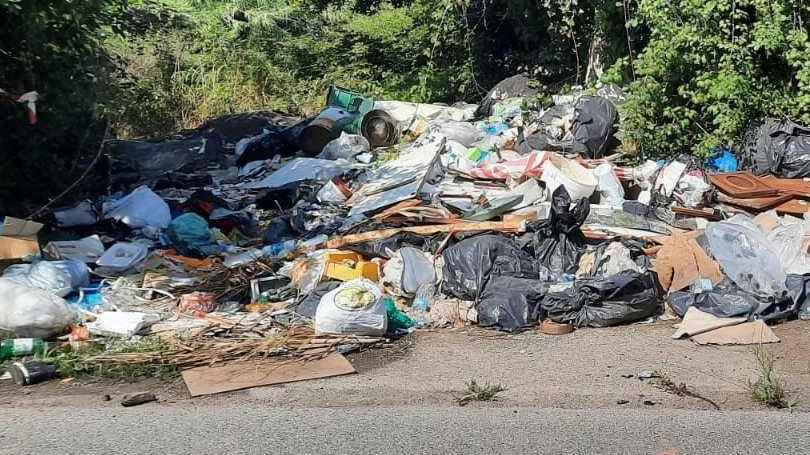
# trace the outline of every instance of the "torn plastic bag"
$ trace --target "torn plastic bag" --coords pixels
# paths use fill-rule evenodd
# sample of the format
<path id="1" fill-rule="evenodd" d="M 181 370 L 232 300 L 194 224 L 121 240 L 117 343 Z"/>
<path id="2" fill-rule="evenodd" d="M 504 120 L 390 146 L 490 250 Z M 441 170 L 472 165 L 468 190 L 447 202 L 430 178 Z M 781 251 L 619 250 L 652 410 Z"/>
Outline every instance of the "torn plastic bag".
<path id="1" fill-rule="evenodd" d="M 810 176 L 810 128 L 802 126 L 790 121 L 773 118 L 761 118 L 750 121 L 742 140 L 741 148 L 736 151 L 741 159 L 741 168 L 750 170 L 756 174 L 761 175 L 768 173 L 772 173 L 784 178 L 801 178 Z"/>
<path id="2" fill-rule="evenodd" d="M 751 219 L 742 215 L 736 215 L 730 219 L 715 223 L 711 223 L 707 226 L 706 233 L 712 255 L 720 264 L 725 274 L 743 290 L 761 296 L 783 295 L 786 291 L 785 283 L 786 275 L 779 258 L 759 226 Z"/>
<path id="3" fill-rule="evenodd" d="M 593 327 L 607 327 L 637 321 L 654 315 L 660 308 L 660 291 L 654 272 L 641 273 L 630 271 L 626 271 L 605 279 L 585 279 L 576 281 L 565 289 L 555 290 L 559 285 L 552 286 L 542 302 L 542 307 L 553 321 L 560 323 L 571 323 L 578 327 L 588 326 Z"/>
<path id="4" fill-rule="evenodd" d="M 23 285 L 6 278 L 0 278 L 0 331 L 19 337 L 25 337 L 48 338 L 62 333 L 73 321 L 77 316 L 75 310 L 62 298 L 44 290 Z"/>
<path id="5" fill-rule="evenodd" d="M 443 280 L 442 291 L 446 294 L 464 300 L 478 301 L 488 281 L 495 276 L 506 276 L 537 279 L 541 278 L 538 269 L 538 264 L 525 252 L 520 250 L 505 237 L 497 235 L 482 235 L 466 239 L 446 249 L 443 253 L 444 265 L 442 271 Z M 544 271 L 544 277 L 548 277 L 548 272 Z"/>
<path id="6" fill-rule="evenodd" d="M 364 279 L 358 279 L 345 282 L 322 297 L 317 309 L 315 317 L 315 334 L 345 334 L 379 336 L 385 334 L 387 327 L 387 312 L 382 293 L 374 282 Z"/>
<path id="7" fill-rule="evenodd" d="M 123 223 L 134 229 L 150 226 L 159 229 L 164 229 L 168 227 L 172 219 L 169 207 L 163 199 L 146 186 L 140 186 L 121 199 L 103 204 L 104 217 L 114 219 Z"/>
<path id="8" fill-rule="evenodd" d="M 48 291 L 60 297 L 65 297 L 77 288 L 89 286 L 89 271 L 84 262 L 73 260 L 63 260 L 61 261 L 39 261 L 32 264 L 17 264 L 7 267 L 4 271 L 2 277 L 13 280 L 19 284 Z"/>
<path id="9" fill-rule="evenodd" d="M 476 309 L 478 313 L 478 324 L 482 326 L 491 326 L 508 331 L 514 331 L 534 325 L 539 321 L 541 314 L 541 304 L 550 287 L 550 283 L 534 279 L 518 278 L 506 276 L 494 276 L 489 280 L 480 296 Z"/>
<path id="10" fill-rule="evenodd" d="M 486 94 L 479 104 L 476 114 L 479 116 L 488 116 L 492 114 L 493 107 L 501 101 L 509 98 L 520 97 L 530 97 L 534 96 L 538 93 L 537 89 L 532 87 L 531 79 L 525 74 L 518 74 L 501 81 Z"/>
<path id="11" fill-rule="evenodd" d="M 580 228 L 588 216 L 590 208 L 589 201 L 581 198 L 571 210 L 571 200 L 564 186 L 559 186 L 553 194 L 551 212 L 549 218 L 532 222 L 527 225 L 528 233 L 521 236 L 518 242 L 523 250 L 531 254 L 543 268 L 548 268 L 558 279 L 561 274 L 575 272 L 587 243 L 585 237 Z"/>

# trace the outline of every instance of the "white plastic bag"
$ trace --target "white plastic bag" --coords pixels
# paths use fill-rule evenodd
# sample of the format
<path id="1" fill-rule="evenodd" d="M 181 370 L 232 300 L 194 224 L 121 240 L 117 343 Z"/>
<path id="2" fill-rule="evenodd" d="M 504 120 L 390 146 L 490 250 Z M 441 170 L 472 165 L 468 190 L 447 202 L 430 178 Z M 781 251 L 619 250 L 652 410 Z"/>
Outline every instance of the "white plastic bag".
<path id="1" fill-rule="evenodd" d="M 346 134 L 344 131 L 339 137 L 327 143 L 317 158 L 330 160 L 343 159 L 349 160 L 355 156 L 362 153 L 369 152 L 371 148 L 369 142 L 365 137 L 358 135 Z"/>
<path id="2" fill-rule="evenodd" d="M 48 291 L 60 297 L 64 297 L 75 289 L 89 285 L 89 270 L 83 262 L 74 260 L 66 260 L 62 261 L 41 261 L 30 264 L 17 264 L 8 266 L 1 277 L 13 280 L 19 284 Z"/>
<path id="3" fill-rule="evenodd" d="M 134 229 L 150 226 L 155 228 L 164 229 L 168 227 L 172 219 L 169 206 L 163 199 L 146 186 L 140 186 L 120 200 L 104 203 L 103 207 L 104 217 L 117 220 Z"/>
<path id="4" fill-rule="evenodd" d="M 47 291 L 26 286 L 6 278 L 0 278 L 0 331 L 10 333 L 18 337 L 46 338 L 60 334 L 73 322 L 77 315 L 74 309 L 63 299 Z"/>
<path id="5" fill-rule="evenodd" d="M 92 235 L 76 241 L 55 241 L 49 242 L 43 250 L 50 258 L 57 259 L 73 259 L 87 263 L 95 263 L 106 250 L 98 235 Z"/>
<path id="6" fill-rule="evenodd" d="M 384 335 L 387 329 L 387 314 L 382 294 L 377 285 L 369 280 L 363 278 L 345 282 L 322 297 L 316 311 L 315 320 L 315 334 L 346 334 L 372 336 L 379 336 Z"/>

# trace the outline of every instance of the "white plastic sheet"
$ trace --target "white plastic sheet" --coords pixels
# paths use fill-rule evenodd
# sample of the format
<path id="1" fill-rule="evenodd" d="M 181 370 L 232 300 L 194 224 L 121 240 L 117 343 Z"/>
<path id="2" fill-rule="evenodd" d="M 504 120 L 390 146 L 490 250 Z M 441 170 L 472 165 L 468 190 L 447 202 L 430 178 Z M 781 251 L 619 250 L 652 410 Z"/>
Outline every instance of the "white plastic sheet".
<path id="1" fill-rule="evenodd" d="M 83 262 L 72 260 L 64 260 L 62 261 L 41 261 L 30 264 L 17 264 L 7 267 L 3 273 L 3 278 L 7 278 L 26 286 L 46 290 L 58 296 L 63 297 L 79 287 L 89 285 L 89 270 Z"/>
<path id="2" fill-rule="evenodd" d="M 146 186 L 141 186 L 133 190 L 130 194 L 119 200 L 105 203 L 103 210 L 105 218 L 111 218 L 119 221 L 135 229 L 142 228 L 149 226 L 154 228 L 163 229 L 167 228 L 172 219 L 169 207 L 163 199 Z"/>

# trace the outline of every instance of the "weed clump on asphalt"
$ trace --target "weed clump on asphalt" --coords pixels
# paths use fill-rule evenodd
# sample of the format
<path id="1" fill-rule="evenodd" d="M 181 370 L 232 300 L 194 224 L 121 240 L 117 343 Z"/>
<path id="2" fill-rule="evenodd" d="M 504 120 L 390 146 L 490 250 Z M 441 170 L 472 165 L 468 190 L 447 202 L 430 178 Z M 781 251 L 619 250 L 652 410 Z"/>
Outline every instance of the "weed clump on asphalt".
<path id="1" fill-rule="evenodd" d="M 773 354 L 761 346 L 759 346 L 754 351 L 757 363 L 759 377 L 753 383 L 749 381 L 749 388 L 752 398 L 758 402 L 771 407 L 784 408 L 793 408 L 797 403 L 797 399 L 790 397 L 785 389 L 785 385 L 783 380 L 777 376 L 774 370 L 774 359 Z"/>
<path id="2" fill-rule="evenodd" d="M 679 396 L 683 396 L 695 398 L 705 401 L 717 410 L 721 410 L 718 404 L 690 389 L 685 382 L 678 383 L 662 370 L 656 370 L 654 376 L 658 378 L 654 381 L 654 385 L 661 390 L 665 392 Z"/>
<path id="3" fill-rule="evenodd" d="M 501 392 L 506 390 L 506 388 L 500 384 L 494 384 L 486 383 L 481 385 L 474 379 L 470 379 L 466 384 L 467 387 L 464 394 L 456 399 L 457 403 L 461 406 L 464 406 L 473 401 L 492 401 L 496 399 L 496 395 Z"/>

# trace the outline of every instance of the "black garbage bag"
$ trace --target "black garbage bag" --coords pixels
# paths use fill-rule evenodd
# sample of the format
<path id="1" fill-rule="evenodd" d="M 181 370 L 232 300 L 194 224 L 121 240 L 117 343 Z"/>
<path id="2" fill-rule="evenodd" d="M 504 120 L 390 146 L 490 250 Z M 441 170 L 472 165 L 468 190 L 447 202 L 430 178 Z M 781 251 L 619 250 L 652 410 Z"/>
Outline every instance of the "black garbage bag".
<path id="1" fill-rule="evenodd" d="M 556 290 L 565 284 L 553 285 L 541 304 L 542 308 L 553 321 L 560 323 L 571 323 L 578 327 L 607 327 L 637 321 L 653 315 L 661 308 L 660 301 L 661 291 L 654 273 L 649 271 L 642 274 L 634 271 L 627 271 L 602 279 L 580 279 L 564 289 Z"/>
<path id="2" fill-rule="evenodd" d="M 277 155 L 284 157 L 288 157 L 293 155 L 299 150 L 298 141 L 299 134 L 308 123 L 308 121 L 301 121 L 293 125 L 268 124 L 265 128 L 270 133 L 258 139 L 250 142 L 245 148 L 244 152 L 240 155 L 237 161 L 237 165 L 241 167 L 248 163 L 255 161 L 270 159 Z"/>
<path id="3" fill-rule="evenodd" d="M 551 212 L 548 218 L 532 222 L 527 225 L 528 233 L 523 235 L 518 242 L 522 249 L 535 258 L 539 266 L 550 271 L 556 278 L 565 273 L 574 273 L 585 250 L 587 242 L 585 237 L 580 228 L 588 216 L 590 207 L 588 200 L 583 198 L 571 209 L 571 199 L 564 187 L 560 186 L 553 192 Z"/>
<path id="4" fill-rule="evenodd" d="M 765 321 L 794 317 L 806 300 L 805 281 L 804 277 L 800 275 L 788 275 L 786 282 L 789 291 L 787 296 L 765 298 L 756 296 L 743 290 L 727 278 L 715 285 L 710 292 L 695 293 L 687 291 L 672 292 L 667 299 L 670 306 L 677 315 L 683 317 L 689 307 L 693 306 L 702 311 L 721 318 L 736 317 L 746 317 L 751 320 L 756 319 L 761 319 Z"/>
<path id="5" fill-rule="evenodd" d="M 322 297 L 342 284 L 340 281 L 325 281 L 318 284 L 316 288 L 309 294 L 299 300 L 295 307 L 295 312 L 300 315 L 313 319 L 315 318 L 316 311 Z"/>
<path id="6" fill-rule="evenodd" d="M 771 118 L 761 118 L 750 121 L 745 133 L 740 147 L 736 151 L 740 159 L 742 169 L 747 169 L 759 175 L 772 173 L 784 178 L 802 178 L 810 176 L 810 128 L 802 126 L 790 121 Z"/>
<path id="7" fill-rule="evenodd" d="M 482 235 L 466 239 L 446 249 L 442 254 L 444 261 L 442 291 L 446 294 L 464 300 L 470 300 L 478 302 L 480 296 L 490 279 L 497 276 L 506 276 L 524 278 L 539 279 L 538 264 L 525 252 L 516 247 L 506 237 L 498 235 Z"/>
<path id="8" fill-rule="evenodd" d="M 618 143 L 614 136 L 618 119 L 618 113 L 614 105 L 606 98 L 595 96 L 583 96 L 573 105 L 557 105 L 553 106 L 543 113 L 539 120 L 540 127 L 531 135 L 526 137 L 520 132 L 516 142 L 516 150 L 523 155 L 534 150 L 545 150 L 577 153 L 590 158 L 601 158 L 607 150 Z M 568 122 L 572 123 L 570 132 L 561 126 Z"/>
<path id="9" fill-rule="evenodd" d="M 360 243 L 350 244 L 342 248 L 354 251 L 368 258 L 381 257 L 386 259 L 390 259 L 393 253 L 404 247 L 411 247 L 428 252 L 436 252 L 446 236 L 444 233 L 436 234 L 430 236 L 422 235 L 407 231 L 401 231 L 390 237 Z"/>
<path id="10" fill-rule="evenodd" d="M 531 87 L 531 79 L 525 74 L 519 74 L 503 80 L 490 90 L 481 101 L 476 112 L 477 116 L 489 116 L 493 106 L 504 99 L 518 97 L 530 97 L 534 96 L 538 93 L 537 89 Z"/>
<path id="11" fill-rule="evenodd" d="M 788 290 L 788 294 L 795 305 L 794 307 L 799 318 L 804 319 L 810 319 L 810 274 L 798 275 L 791 274 L 787 276 L 786 282 L 786 286 Z"/>
<path id="12" fill-rule="evenodd" d="M 509 332 L 536 325 L 540 318 L 542 312 L 541 303 L 548 290 L 551 283 L 528 278 L 518 278 L 507 276 L 495 276 L 490 279 L 480 296 L 480 300 L 476 307 L 478 314 L 478 325 L 486 327 L 495 327 Z"/>
<path id="13" fill-rule="evenodd" d="M 577 102 L 575 108 L 576 113 L 572 127 L 573 139 L 573 151 L 583 154 L 589 158 L 601 158 L 606 150 L 613 140 L 613 135 L 615 131 L 615 125 L 618 121 L 618 113 L 612 102 L 605 98 L 596 96 L 583 96 Z"/>

